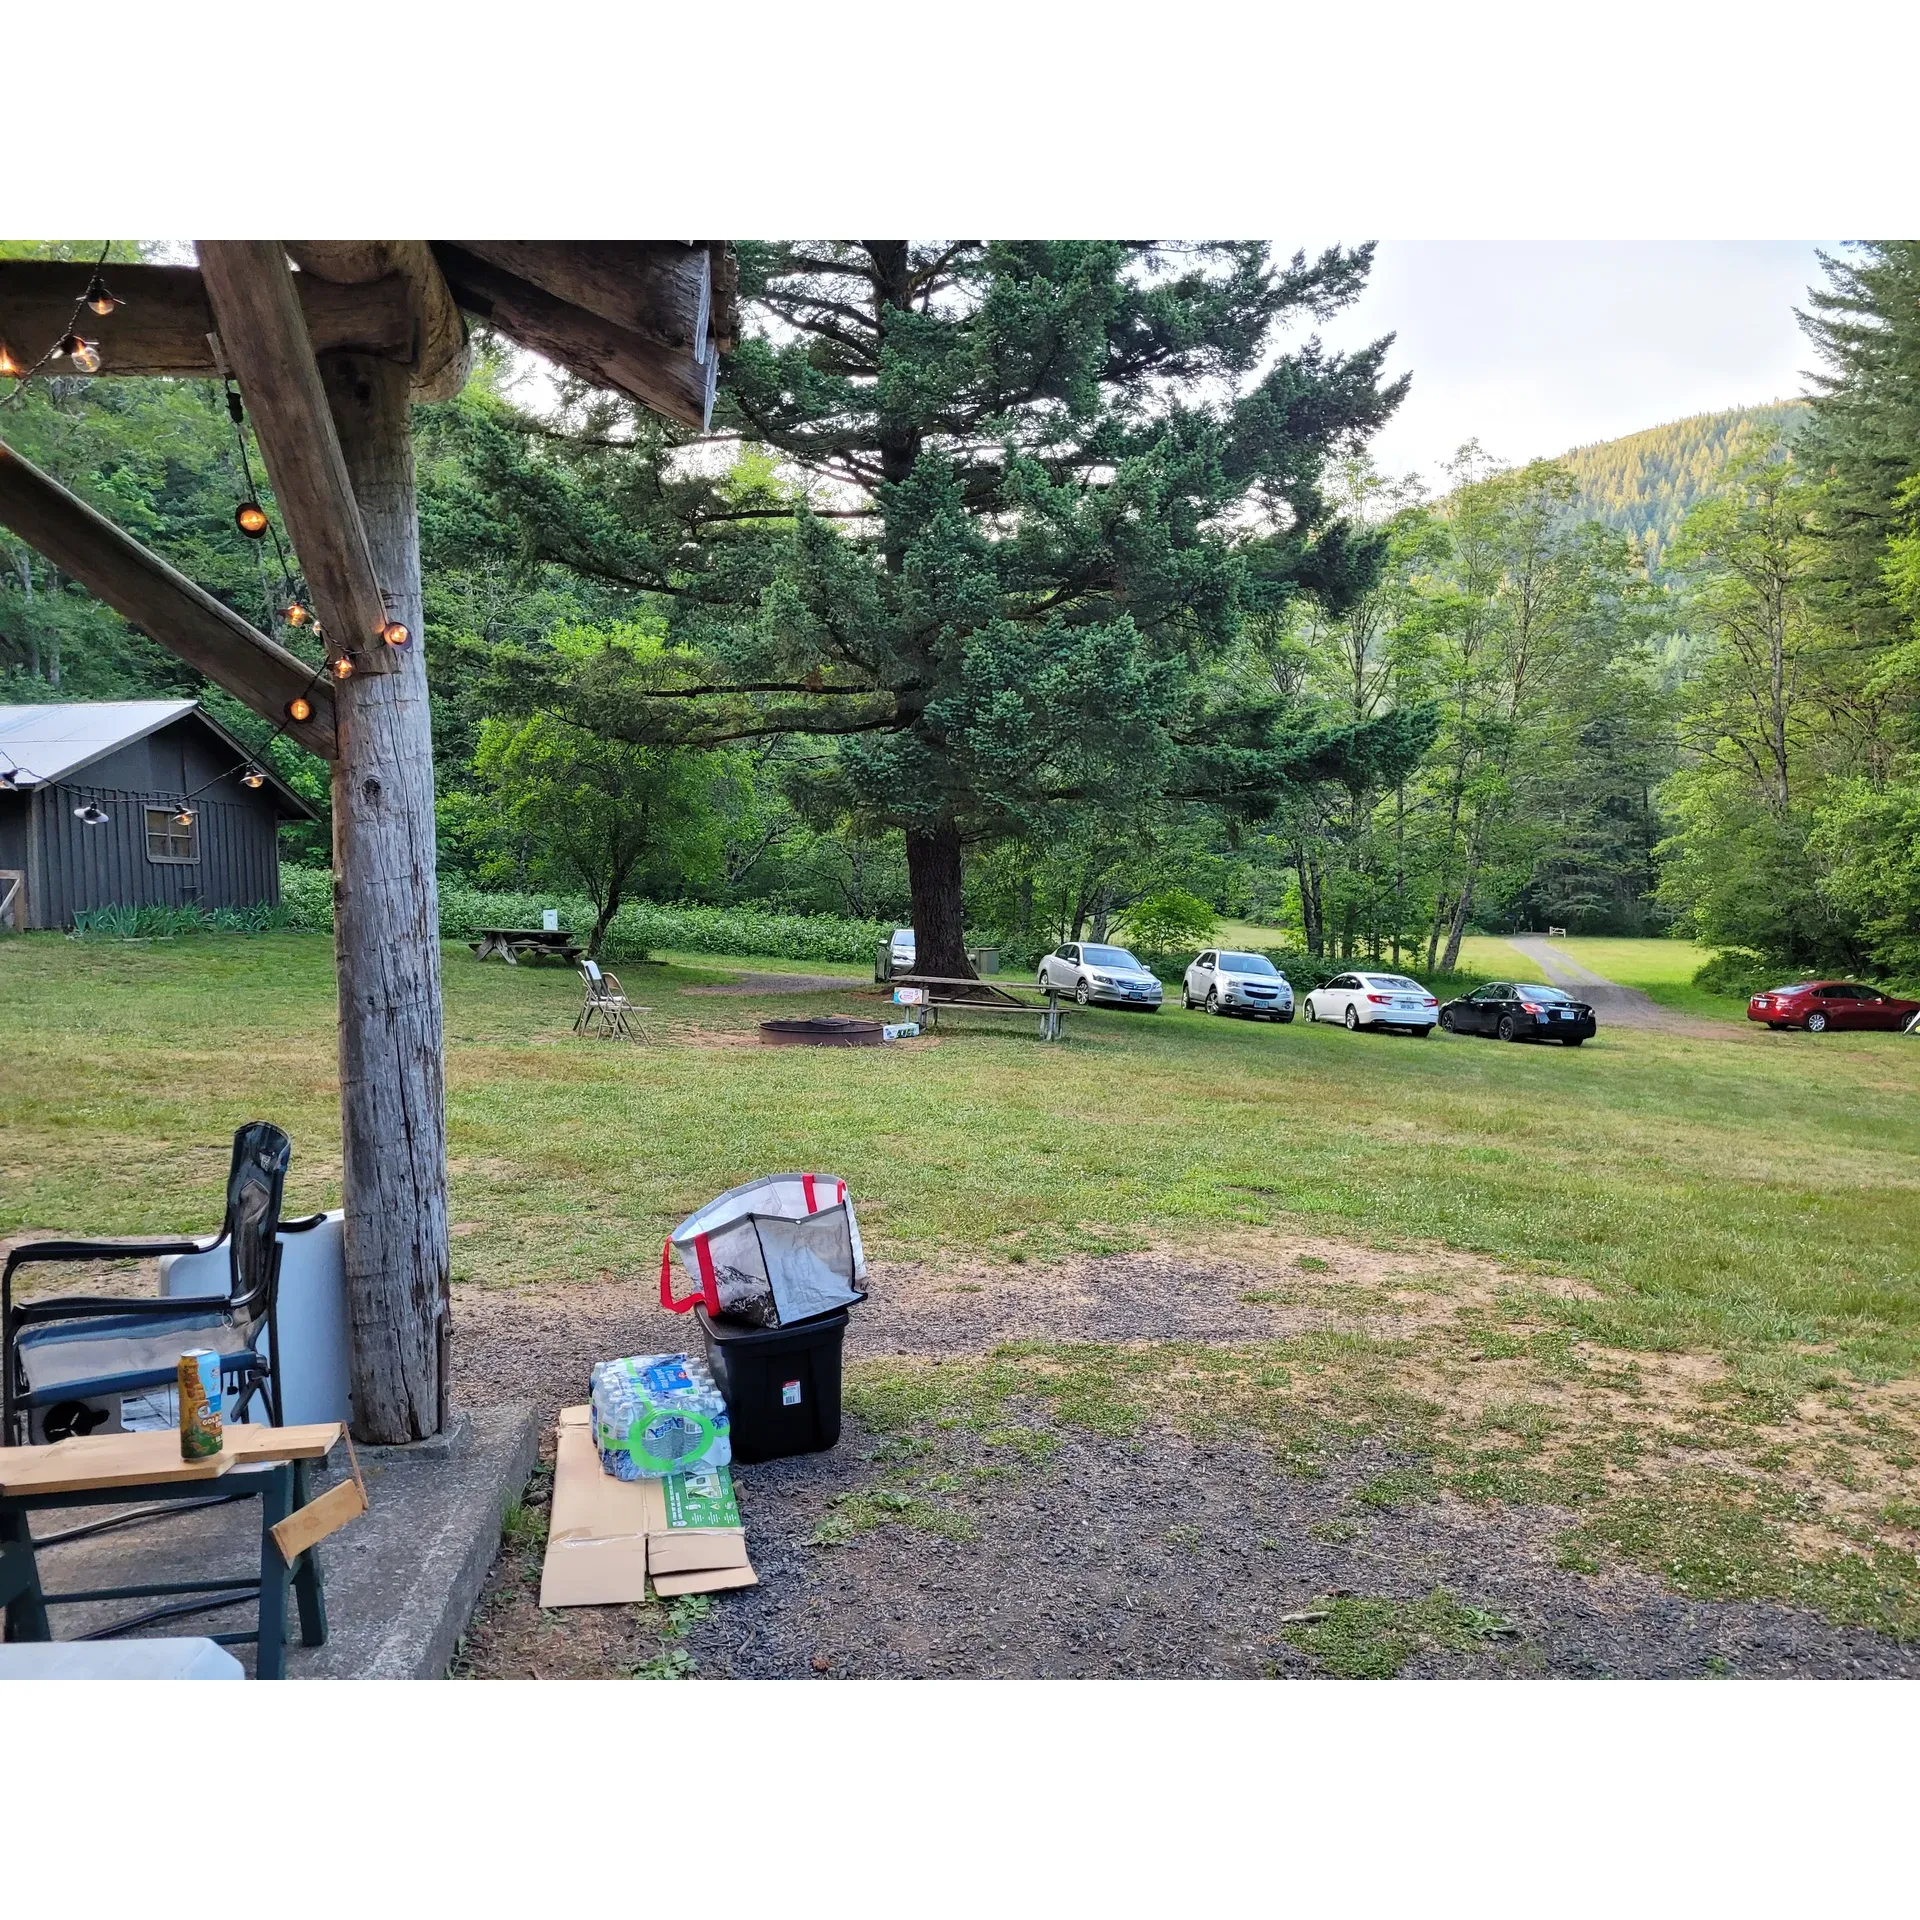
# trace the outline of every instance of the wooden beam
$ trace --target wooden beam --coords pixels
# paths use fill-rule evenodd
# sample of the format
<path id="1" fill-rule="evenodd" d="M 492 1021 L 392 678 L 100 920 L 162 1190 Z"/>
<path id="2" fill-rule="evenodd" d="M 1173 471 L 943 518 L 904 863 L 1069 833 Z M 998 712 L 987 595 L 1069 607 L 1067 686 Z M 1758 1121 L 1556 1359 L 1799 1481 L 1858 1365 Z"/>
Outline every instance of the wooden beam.
<path id="1" fill-rule="evenodd" d="M 289 738 L 330 759 L 337 751 L 332 688 L 313 684 L 313 669 L 212 597 L 0 441 L 0 522 L 129 622 L 264 717 L 284 726 Z M 286 703 L 303 694 L 312 704 L 312 718 L 303 724 L 286 721 Z"/>
<path id="2" fill-rule="evenodd" d="M 205 377 L 218 371 L 209 336 L 216 329 L 202 277 L 195 267 L 114 264 L 108 275 L 109 287 L 125 303 L 105 317 L 82 311 L 79 331 L 101 345 L 101 376 Z M 411 358 L 414 329 L 405 282 L 396 276 L 347 288 L 303 275 L 295 283 L 307 332 L 318 350 L 352 350 L 400 360 Z M 29 260 L 0 260 L 0 336 L 18 363 L 30 364 L 68 330 L 75 300 L 89 271 L 83 264 Z"/>
<path id="3" fill-rule="evenodd" d="M 435 242 L 433 250 L 456 300 L 519 344 L 545 356 L 589 382 L 622 391 L 663 416 L 704 431 L 710 418 L 718 371 L 717 355 L 696 361 L 690 348 L 669 350 L 582 307 L 573 305 L 451 243 Z"/>
<path id="4" fill-rule="evenodd" d="M 252 417 L 268 472 L 326 631 L 330 653 L 348 652 L 357 672 L 381 675 L 398 664 L 379 636 L 389 617 L 384 584 L 377 576 L 322 380 L 302 317 L 285 252 L 278 241 L 208 241 L 199 244 L 200 262 L 222 343 Z"/>
<path id="5" fill-rule="evenodd" d="M 566 302 L 671 351 L 688 351 L 703 365 L 710 351 L 711 265 L 705 248 L 674 242 L 612 241 L 466 241 L 454 243 L 482 260 Z"/>
<path id="6" fill-rule="evenodd" d="M 418 403 L 455 397 L 464 386 L 472 366 L 467 325 L 425 241 L 291 241 L 286 246 L 303 271 L 325 282 L 351 286 L 397 278 L 406 290 L 414 331 L 411 396 Z"/>

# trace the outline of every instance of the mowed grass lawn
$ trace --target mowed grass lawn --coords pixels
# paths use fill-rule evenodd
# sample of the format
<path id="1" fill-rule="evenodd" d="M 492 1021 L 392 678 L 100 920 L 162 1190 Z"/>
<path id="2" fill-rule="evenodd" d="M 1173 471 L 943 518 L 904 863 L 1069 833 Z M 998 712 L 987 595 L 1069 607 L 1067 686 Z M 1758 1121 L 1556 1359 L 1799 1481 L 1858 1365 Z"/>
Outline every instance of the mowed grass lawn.
<path id="1" fill-rule="evenodd" d="M 568 972 L 484 966 L 452 945 L 445 958 L 455 1277 L 483 1284 L 652 1271 L 663 1231 L 719 1189 L 768 1169 L 820 1167 L 850 1180 L 876 1252 L 1016 1261 L 1271 1221 L 1387 1244 L 1433 1241 L 1592 1284 L 1566 1308 L 1590 1338 L 1637 1350 L 1743 1352 L 1784 1344 L 1819 1347 L 1881 1377 L 1920 1373 L 1920 1106 L 1913 1048 L 1897 1035 L 1780 1036 L 1749 1044 L 1614 1030 L 1580 1051 L 1241 1024 L 1181 1012 L 1076 1014 L 1064 1045 L 1045 1047 L 1013 1024 L 950 1028 L 939 1040 L 868 1051 L 770 1050 L 752 1044 L 752 1022 L 769 1012 L 867 1005 L 850 997 L 694 994 L 729 977 L 712 959 L 625 970 L 630 993 L 659 1007 L 664 1044 L 633 1047 L 574 1039 L 578 986 Z M 216 1217 L 229 1130 L 255 1114 L 286 1124 L 297 1145 L 289 1201 L 300 1209 L 333 1201 L 339 1189 L 332 958 L 321 936 L 206 936 L 120 945 L 34 935 L 0 941 L 0 1228 L 129 1234 L 205 1227 Z"/>

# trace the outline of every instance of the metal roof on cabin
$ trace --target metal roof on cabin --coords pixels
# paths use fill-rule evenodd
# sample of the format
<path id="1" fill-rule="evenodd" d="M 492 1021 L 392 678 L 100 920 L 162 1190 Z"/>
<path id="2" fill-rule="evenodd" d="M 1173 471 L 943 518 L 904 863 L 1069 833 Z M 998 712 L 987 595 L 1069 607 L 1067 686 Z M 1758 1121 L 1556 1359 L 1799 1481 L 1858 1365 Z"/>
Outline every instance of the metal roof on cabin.
<path id="1" fill-rule="evenodd" d="M 100 759 L 190 715 L 239 756 L 248 757 L 246 748 L 190 699 L 166 700 L 0 705 L 0 767 L 32 776 L 37 784 L 65 780 Z M 311 807 L 279 779 L 264 760 L 259 761 L 269 786 L 285 814 L 312 819 L 317 817 Z"/>

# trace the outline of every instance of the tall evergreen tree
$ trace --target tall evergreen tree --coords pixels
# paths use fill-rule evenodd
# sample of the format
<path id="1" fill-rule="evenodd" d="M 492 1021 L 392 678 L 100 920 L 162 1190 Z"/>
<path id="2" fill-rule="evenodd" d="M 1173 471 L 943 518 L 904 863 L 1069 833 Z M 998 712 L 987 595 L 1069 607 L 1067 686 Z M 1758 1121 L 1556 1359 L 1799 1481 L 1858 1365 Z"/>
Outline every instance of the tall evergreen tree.
<path id="1" fill-rule="evenodd" d="M 1298 782 L 1408 758 L 1425 741 L 1420 716 L 1396 714 L 1360 726 L 1308 729 L 1282 701 L 1208 670 L 1234 641 L 1243 612 L 1310 588 L 1336 596 L 1365 586 L 1367 571 L 1321 484 L 1327 462 L 1384 423 L 1405 389 L 1380 377 L 1389 339 L 1343 357 L 1313 340 L 1276 352 L 1283 328 L 1345 307 L 1365 283 L 1370 247 L 1272 262 L 1265 244 L 786 242 L 741 249 L 742 293 L 759 325 L 730 364 L 725 396 L 732 424 L 807 476 L 809 499 L 784 508 L 792 527 L 746 617 L 713 582 L 679 599 L 672 630 L 686 649 L 615 720 L 632 737 L 709 742 L 782 732 L 837 735 L 840 750 L 822 763 L 855 819 L 903 829 L 922 967 L 964 974 L 962 849 L 1044 829 L 1051 808 L 1154 793 L 1251 812 L 1269 809 Z"/>

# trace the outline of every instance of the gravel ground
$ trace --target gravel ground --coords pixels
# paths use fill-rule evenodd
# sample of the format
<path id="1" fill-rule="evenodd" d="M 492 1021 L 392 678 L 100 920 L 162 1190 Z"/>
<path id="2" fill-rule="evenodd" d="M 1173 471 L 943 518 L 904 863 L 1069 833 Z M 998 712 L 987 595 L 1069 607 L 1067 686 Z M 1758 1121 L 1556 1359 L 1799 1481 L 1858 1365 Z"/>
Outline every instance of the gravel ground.
<path id="1" fill-rule="evenodd" d="M 1777 1605 L 1687 1601 L 1632 1570 L 1589 1577 L 1556 1566 L 1553 1541 L 1568 1516 L 1547 1509 L 1483 1508 L 1448 1499 L 1378 1511 L 1354 1502 L 1354 1490 L 1405 1460 L 1366 1442 L 1313 1481 L 1288 1476 L 1259 1447 L 1197 1444 L 1166 1433 L 1117 1441 L 1064 1428 L 1050 1457 L 1020 1461 L 964 1432 L 941 1436 L 942 1507 L 964 1539 L 886 1523 L 832 1545 L 809 1541 L 874 1487 L 890 1449 L 850 1417 L 833 1452 L 739 1470 L 738 1480 L 759 1587 L 723 1595 L 667 1628 L 660 1606 L 539 1611 L 537 1535 L 509 1542 L 491 1576 L 459 1670 L 483 1677 L 592 1677 L 648 1668 L 665 1656 L 708 1677 L 1312 1676 L 1317 1664 L 1287 1638 L 1288 1616 L 1321 1614 L 1342 1594 L 1414 1604 L 1441 1588 L 1488 1619 L 1467 1648 L 1415 1650 L 1402 1669 L 1411 1676 L 1920 1676 L 1920 1652 Z M 1081 1260 L 1009 1276 L 877 1262 L 873 1298 L 849 1330 L 848 1355 L 972 1355 L 1010 1337 L 1112 1340 L 1278 1337 L 1300 1322 L 1301 1308 L 1249 1309 L 1241 1287 L 1309 1251 L 1341 1279 L 1381 1279 L 1458 1264 L 1463 1287 L 1498 1276 L 1459 1256 L 1389 1253 L 1274 1235 L 1245 1257 L 1184 1261 L 1166 1251 Z M 456 1292 L 456 1363 L 462 1396 L 531 1398 L 546 1416 L 583 1398 L 589 1363 L 611 1353 L 681 1345 L 689 1324 L 664 1315 L 639 1284 L 510 1290 Z"/>

